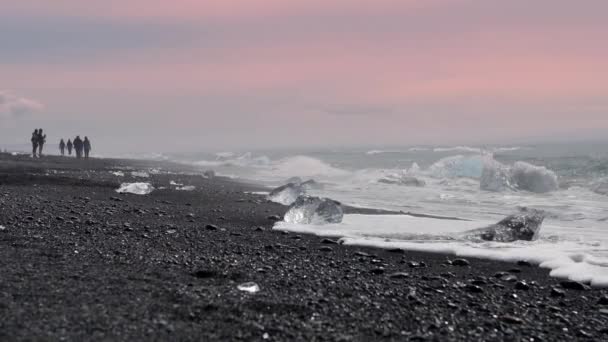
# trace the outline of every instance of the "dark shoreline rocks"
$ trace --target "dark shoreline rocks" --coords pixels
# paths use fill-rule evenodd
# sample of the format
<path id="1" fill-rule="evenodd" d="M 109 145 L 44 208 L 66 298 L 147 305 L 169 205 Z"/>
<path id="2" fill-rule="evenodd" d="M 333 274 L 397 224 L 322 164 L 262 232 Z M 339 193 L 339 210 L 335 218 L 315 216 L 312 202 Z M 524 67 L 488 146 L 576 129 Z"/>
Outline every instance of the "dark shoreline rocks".
<path id="1" fill-rule="evenodd" d="M 88 165 L 64 158 L 46 157 L 39 161 L 0 154 L 0 227 L 0 300 L 0 339 L 4 340 L 229 341 L 267 340 L 272 341 L 377 341 L 434 341 L 605 340 L 608 335 L 607 289 L 586 289 L 582 291 L 549 276 L 546 269 L 468 257 L 460 266 L 446 264 L 446 255 L 405 251 L 394 253 L 384 250 L 335 244 L 316 236 L 288 234 L 273 230 L 270 215 L 283 215 L 286 208 L 245 192 L 261 190 L 218 177 L 207 180 L 185 166 L 183 171 L 194 175 L 162 172 L 180 172 L 180 165 L 137 161 L 91 160 Z M 119 167 L 147 170 L 149 166 L 161 169 L 161 173 L 151 173 L 149 181 L 161 187 L 172 181 L 197 186 L 195 191 L 158 190 L 147 196 L 116 195 L 114 188 L 125 179 L 109 173 Z M 238 290 L 251 283 L 259 284 L 259 292 Z M 511 275 L 516 281 L 502 280 Z M 218 229 L 204 229 L 209 224 Z"/>

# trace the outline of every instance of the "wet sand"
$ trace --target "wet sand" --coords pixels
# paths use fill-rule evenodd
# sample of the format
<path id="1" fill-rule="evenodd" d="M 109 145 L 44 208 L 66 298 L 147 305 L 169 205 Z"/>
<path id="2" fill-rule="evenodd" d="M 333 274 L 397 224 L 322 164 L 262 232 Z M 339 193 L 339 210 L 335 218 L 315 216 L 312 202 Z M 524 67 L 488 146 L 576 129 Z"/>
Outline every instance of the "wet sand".
<path id="1" fill-rule="evenodd" d="M 286 207 L 266 201 L 263 196 L 246 193 L 263 189 L 221 178 L 202 178 L 202 169 L 162 162 L 101 159 L 79 160 L 49 156 L 37 161 L 28 157 L 0 154 L 0 281 L 0 340 L 81 340 L 267 341 L 408 341 L 499 341 L 608 340 L 608 291 L 595 289 L 549 277 L 548 270 L 529 265 L 474 259 L 451 263 L 453 256 L 396 250 L 391 251 L 336 244 L 333 240 L 272 230 L 273 221 L 284 214 Z M 116 194 L 120 182 L 149 181 L 158 189 L 146 196 Z M 254 281 L 261 289 L 256 294 L 239 291 L 237 285 Z M 132 177 L 129 171 L 159 169 L 147 179 Z M 169 181 L 197 187 L 194 191 L 178 191 Z M 114 176 L 111 171 L 122 171 L 126 177 Z"/>

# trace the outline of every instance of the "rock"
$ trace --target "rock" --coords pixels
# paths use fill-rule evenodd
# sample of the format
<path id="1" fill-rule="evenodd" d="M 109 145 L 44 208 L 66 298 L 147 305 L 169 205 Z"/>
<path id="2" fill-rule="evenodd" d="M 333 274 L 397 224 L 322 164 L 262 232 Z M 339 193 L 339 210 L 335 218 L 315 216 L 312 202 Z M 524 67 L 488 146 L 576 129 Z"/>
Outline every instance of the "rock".
<path id="1" fill-rule="evenodd" d="M 426 264 L 423 262 L 410 261 L 406 264 L 411 268 L 421 268 L 426 267 Z"/>
<path id="2" fill-rule="evenodd" d="M 403 254 L 406 252 L 403 249 L 399 248 L 391 248 L 386 250 L 391 253 L 401 254 Z"/>
<path id="3" fill-rule="evenodd" d="M 462 259 L 455 259 L 451 261 L 451 264 L 454 266 L 469 266 L 470 264 L 471 263 L 467 260 L 465 259 L 460 258 Z"/>
<path id="4" fill-rule="evenodd" d="M 523 260 L 521 260 L 517 262 L 518 267 L 519 266 L 531 267 L 533 266 L 530 262 Z"/>
<path id="5" fill-rule="evenodd" d="M 320 247 L 319 250 L 319 251 L 326 252 L 331 252 L 333 249 L 331 247 L 327 246 L 322 246 L 324 247 Z"/>
<path id="6" fill-rule="evenodd" d="M 214 231 L 219 229 L 216 225 L 210 224 L 208 224 L 204 227 L 208 230 L 210 230 Z"/>
<path id="7" fill-rule="evenodd" d="M 463 235 L 464 239 L 504 242 L 511 242 L 519 240 L 530 241 L 536 240 L 545 216 L 541 211 L 531 210 L 527 210 L 523 213 L 509 216 L 497 223 L 488 227 L 465 232 Z"/>
<path id="8" fill-rule="evenodd" d="M 343 216 L 343 210 L 339 202 L 324 198 L 305 196 L 300 196 L 290 207 L 284 218 L 285 222 L 301 224 L 319 224 L 338 223 L 342 222 Z"/>
<path id="9" fill-rule="evenodd" d="M 321 243 L 326 244 L 338 244 L 338 242 L 334 240 L 328 239 L 326 238 L 321 241 Z"/>
<path id="10" fill-rule="evenodd" d="M 380 268 L 382 267 L 378 268 L 375 268 L 370 271 L 372 274 L 376 275 L 380 275 L 384 273 L 385 272 L 384 268 Z"/>
<path id="11" fill-rule="evenodd" d="M 373 256 L 369 254 L 361 251 L 358 251 L 354 253 L 355 256 L 366 257 L 371 257 Z"/>
<path id="12" fill-rule="evenodd" d="M 278 187 L 271 191 L 267 197 L 270 201 L 285 205 L 291 205 L 301 196 L 305 195 L 305 189 L 298 183 L 289 183 L 282 186 Z"/>
<path id="13" fill-rule="evenodd" d="M 192 277 L 193 276 L 197 278 L 208 278 L 215 277 L 217 274 L 217 272 L 213 270 L 209 270 L 205 269 L 206 270 L 199 270 L 192 273 Z"/>
<path id="14" fill-rule="evenodd" d="M 465 288 L 468 292 L 477 293 L 483 293 L 483 289 L 479 286 L 471 284 L 469 284 L 465 286 Z"/>
<path id="15" fill-rule="evenodd" d="M 404 175 L 388 175 L 378 180 L 379 183 L 408 186 L 417 187 L 423 187 L 427 184 L 425 181 L 412 176 Z"/>
<path id="16" fill-rule="evenodd" d="M 389 275 L 389 278 L 396 279 L 401 279 L 408 278 L 409 276 L 409 274 L 405 272 L 396 272 Z"/>
<path id="17" fill-rule="evenodd" d="M 216 175 L 215 171 L 211 170 L 208 170 L 203 173 L 204 177 L 209 178 L 214 178 Z"/>
<path id="18" fill-rule="evenodd" d="M 515 289 L 519 290 L 523 290 L 526 291 L 530 289 L 530 287 L 526 282 L 522 281 L 517 281 L 515 285 Z"/>
<path id="19" fill-rule="evenodd" d="M 586 285 L 579 282 L 573 281 L 562 281 L 560 284 L 563 288 L 573 290 L 585 291 L 590 289 L 590 287 Z"/>
<path id="20" fill-rule="evenodd" d="M 553 297 L 565 297 L 566 295 L 566 294 L 563 290 L 556 288 L 551 288 L 550 296 Z"/>
<path id="21" fill-rule="evenodd" d="M 508 282 L 516 282 L 518 280 L 517 276 L 510 274 L 506 274 L 501 277 L 500 280 Z"/>
<path id="22" fill-rule="evenodd" d="M 604 295 L 598 300 L 598 304 L 601 305 L 608 305 L 608 295 Z"/>
<path id="23" fill-rule="evenodd" d="M 281 217 L 278 215 L 270 215 L 272 216 L 268 216 L 267 219 L 273 221 L 281 221 Z"/>
<path id="24" fill-rule="evenodd" d="M 502 321 L 509 324 L 522 324 L 523 322 L 523 320 L 517 317 L 509 315 L 505 315 L 501 317 L 501 319 Z"/>

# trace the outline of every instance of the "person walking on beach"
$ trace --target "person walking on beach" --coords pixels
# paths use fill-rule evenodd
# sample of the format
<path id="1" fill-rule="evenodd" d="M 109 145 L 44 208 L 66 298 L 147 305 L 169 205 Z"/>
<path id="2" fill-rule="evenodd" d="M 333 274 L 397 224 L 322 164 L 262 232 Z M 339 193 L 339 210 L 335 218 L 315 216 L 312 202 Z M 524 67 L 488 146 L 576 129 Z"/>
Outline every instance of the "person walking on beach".
<path id="1" fill-rule="evenodd" d="M 91 144 L 87 136 L 85 136 L 83 144 L 85 160 L 89 158 L 89 154 L 91 149 Z"/>
<path id="2" fill-rule="evenodd" d="M 46 141 L 46 134 L 43 134 L 43 130 L 40 128 L 38 131 L 38 156 L 41 157 L 42 157 L 42 153 L 43 147 Z"/>
<path id="3" fill-rule="evenodd" d="M 63 137 L 60 141 L 59 146 L 60 152 L 63 157 L 65 154 L 65 149 L 66 145 L 63 139 Z"/>
<path id="4" fill-rule="evenodd" d="M 32 133 L 31 141 L 32 145 L 32 157 L 35 158 L 36 158 L 37 151 L 38 147 L 38 129 L 34 129 L 36 130 Z"/>
<path id="5" fill-rule="evenodd" d="M 73 143 L 76 154 L 76 156 L 79 160 L 82 156 L 83 146 L 83 142 L 79 136 L 77 136 L 74 140 L 75 141 Z"/>
<path id="6" fill-rule="evenodd" d="M 73 145 L 71 139 L 68 139 L 67 145 L 68 155 L 70 155 L 71 157 Z"/>

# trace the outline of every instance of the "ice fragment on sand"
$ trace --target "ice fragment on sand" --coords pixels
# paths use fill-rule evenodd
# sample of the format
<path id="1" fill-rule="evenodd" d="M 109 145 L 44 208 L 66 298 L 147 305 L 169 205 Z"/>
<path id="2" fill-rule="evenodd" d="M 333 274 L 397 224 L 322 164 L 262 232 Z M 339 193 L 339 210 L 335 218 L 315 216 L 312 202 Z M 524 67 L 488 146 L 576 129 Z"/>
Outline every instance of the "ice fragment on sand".
<path id="1" fill-rule="evenodd" d="M 149 178 L 149 174 L 145 172 L 140 172 L 134 171 L 130 173 L 133 177 L 148 178 Z"/>
<path id="2" fill-rule="evenodd" d="M 121 171 L 117 171 L 113 172 L 109 172 L 112 174 L 119 177 L 123 177 L 125 176 L 123 172 Z"/>
<path id="3" fill-rule="evenodd" d="M 531 209 L 519 214 L 509 216 L 497 223 L 488 227 L 469 231 L 464 233 L 465 238 L 474 240 L 479 239 L 487 241 L 508 242 L 513 242 L 518 240 L 533 241 L 537 239 L 543 221 L 545 217 L 544 212 Z"/>
<path id="4" fill-rule="evenodd" d="M 285 205 L 290 205 L 295 202 L 298 197 L 305 194 L 305 190 L 301 185 L 294 183 L 289 183 L 279 187 L 271 191 L 268 197 L 269 200 L 278 203 Z"/>
<path id="5" fill-rule="evenodd" d="M 195 190 L 196 187 L 191 185 L 187 185 L 189 186 L 185 186 L 177 187 L 176 190 L 185 191 L 191 191 Z"/>
<path id="6" fill-rule="evenodd" d="M 1 225 L 0 226 L 0 231 L 3 230 L 7 229 L 6 228 L 5 226 Z"/>
<path id="7" fill-rule="evenodd" d="M 304 224 L 315 224 L 338 223 L 342 222 L 343 216 L 343 211 L 340 203 L 331 199 L 306 196 L 300 196 L 290 207 L 284 217 L 285 222 L 289 223 Z"/>
<path id="8" fill-rule="evenodd" d="M 254 282 L 247 282 L 245 283 L 239 284 L 237 287 L 238 290 L 250 293 L 255 293 L 260 291 L 260 287 Z"/>
<path id="9" fill-rule="evenodd" d="M 151 193 L 154 189 L 154 187 L 149 183 L 143 183 L 140 182 L 136 183 L 122 183 L 119 189 L 116 190 L 116 192 L 121 193 L 130 193 L 140 195 L 145 195 Z"/>

